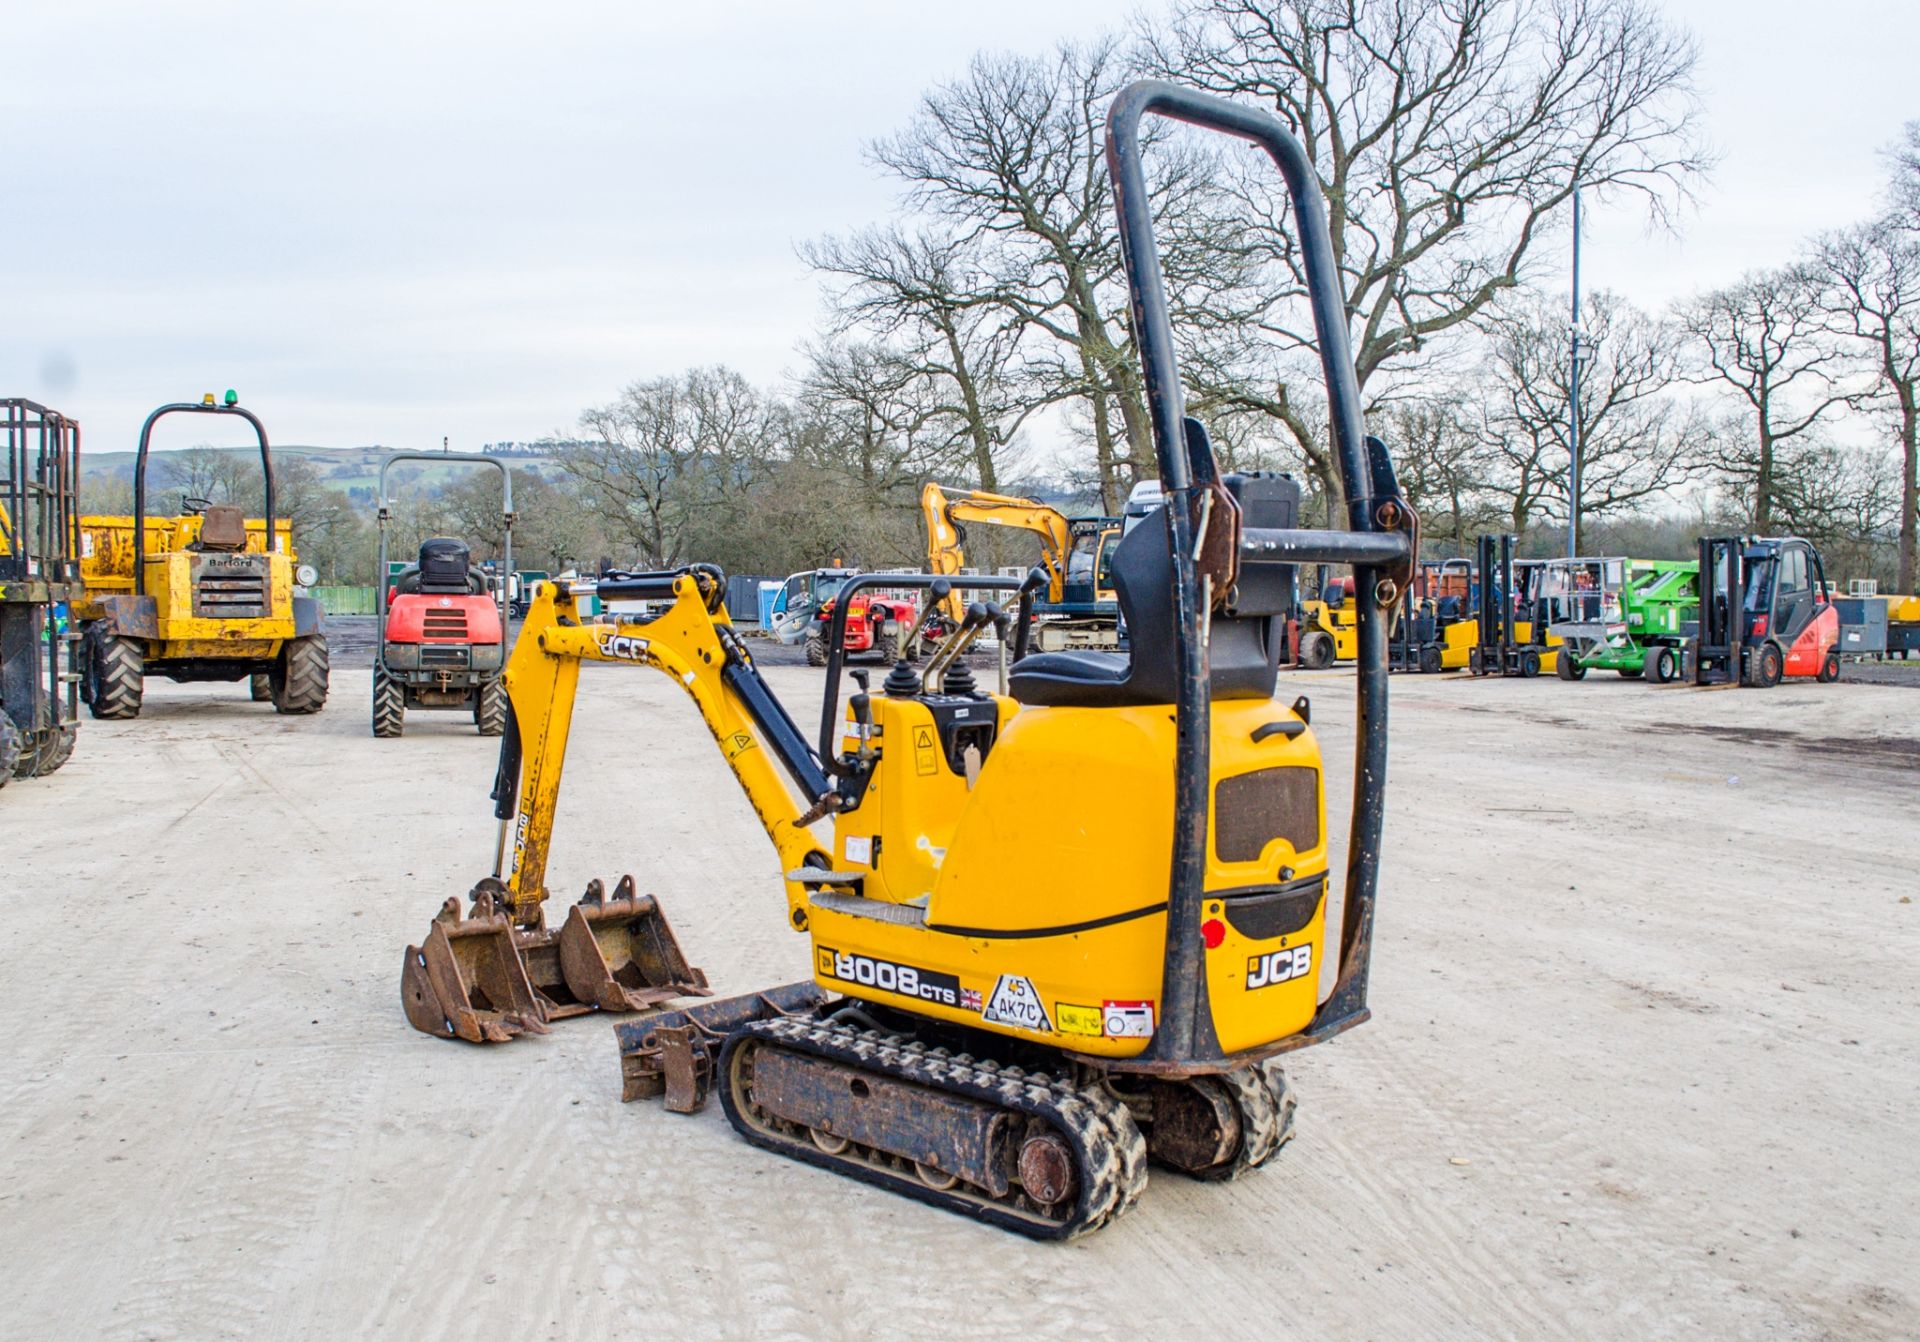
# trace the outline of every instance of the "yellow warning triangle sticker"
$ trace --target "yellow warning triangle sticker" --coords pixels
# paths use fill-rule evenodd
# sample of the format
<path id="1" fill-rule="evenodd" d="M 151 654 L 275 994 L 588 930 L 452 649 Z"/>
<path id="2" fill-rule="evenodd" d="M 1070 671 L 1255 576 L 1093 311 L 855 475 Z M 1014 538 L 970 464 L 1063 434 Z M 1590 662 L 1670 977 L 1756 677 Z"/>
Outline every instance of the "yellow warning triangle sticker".
<path id="1" fill-rule="evenodd" d="M 933 749 L 933 738 L 931 729 L 922 727 L 916 730 L 916 736 L 915 745 L 917 749 Z"/>

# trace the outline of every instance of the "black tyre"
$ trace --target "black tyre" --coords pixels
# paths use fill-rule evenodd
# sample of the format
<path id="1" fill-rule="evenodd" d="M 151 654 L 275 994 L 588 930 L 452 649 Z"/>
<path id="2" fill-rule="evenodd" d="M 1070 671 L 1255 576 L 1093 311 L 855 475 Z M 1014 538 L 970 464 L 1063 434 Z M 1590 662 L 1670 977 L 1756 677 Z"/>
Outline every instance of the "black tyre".
<path id="1" fill-rule="evenodd" d="M 320 711 L 327 699 L 329 676 L 329 656 L 324 635 L 313 634 L 296 638 L 285 644 L 275 670 L 269 677 L 273 704 L 278 713 L 289 715 L 307 715 Z"/>
<path id="2" fill-rule="evenodd" d="M 490 737 L 503 736 L 506 724 L 508 697 L 503 678 L 494 677 L 481 685 L 476 692 L 474 719 L 480 735 Z"/>
<path id="3" fill-rule="evenodd" d="M 1755 656 L 1753 678 L 1755 687 L 1770 688 L 1778 685 L 1783 676 L 1783 661 L 1781 651 L 1775 643 L 1767 642 L 1759 648 Z"/>
<path id="4" fill-rule="evenodd" d="M 1528 649 L 1521 653 L 1519 659 L 1519 673 L 1524 678 L 1534 678 L 1540 674 L 1541 666 L 1541 656 L 1536 650 Z"/>
<path id="5" fill-rule="evenodd" d="M 270 702 L 272 698 L 271 677 L 269 673 L 257 672 L 250 675 L 249 680 L 250 699 L 254 702 Z"/>
<path id="6" fill-rule="evenodd" d="M 398 738 L 403 734 L 405 711 L 405 688 L 389 676 L 383 665 L 376 661 L 373 674 L 373 690 L 371 720 L 373 735 L 377 738 Z"/>
<path id="7" fill-rule="evenodd" d="M 1436 674 L 1443 670 L 1441 650 L 1430 646 L 1421 649 L 1419 656 L 1419 668 L 1422 673 L 1429 674 Z"/>
<path id="8" fill-rule="evenodd" d="M 144 651 L 137 641 L 105 633 L 95 629 L 87 635 L 86 697 L 91 714 L 97 719 L 120 720 L 137 718 L 141 709 L 144 685 Z"/>
<path id="9" fill-rule="evenodd" d="M 828 661 L 827 644 L 825 635 L 817 633 L 809 633 L 806 639 L 806 658 L 808 666 L 825 667 Z"/>
<path id="10" fill-rule="evenodd" d="M 1580 679 L 1584 674 L 1584 668 L 1579 665 L 1578 659 L 1569 648 L 1563 648 L 1556 662 L 1556 674 L 1559 679 L 1570 682 Z"/>
<path id="11" fill-rule="evenodd" d="M 890 666 L 899 660 L 900 650 L 900 636 L 896 633 L 879 635 L 874 644 L 874 650 L 882 664 Z"/>
<path id="12" fill-rule="evenodd" d="M 57 771 L 72 755 L 77 739 L 78 724 L 70 722 L 44 735 L 28 767 L 29 759 L 24 754 L 19 765 L 21 776 L 44 777 Z"/>
<path id="13" fill-rule="evenodd" d="M 1677 679 L 1679 672 L 1679 659 L 1674 649 L 1670 647 L 1662 646 L 1653 651 L 1648 658 L 1649 678 L 1656 684 L 1667 684 Z"/>
<path id="14" fill-rule="evenodd" d="M 1840 677 L 1840 658 L 1837 652 L 1830 651 L 1823 662 L 1817 677 L 1820 683 L 1835 683 Z"/>
<path id="15" fill-rule="evenodd" d="M 1325 632 L 1313 631 L 1302 637 L 1300 652 L 1301 665 L 1307 669 L 1320 670 L 1330 667 L 1335 659 L 1335 646 L 1332 637 Z"/>
<path id="16" fill-rule="evenodd" d="M 0 788 L 4 788 L 12 779 L 22 757 L 22 739 L 11 719 L 4 711 L 0 711 Z"/>

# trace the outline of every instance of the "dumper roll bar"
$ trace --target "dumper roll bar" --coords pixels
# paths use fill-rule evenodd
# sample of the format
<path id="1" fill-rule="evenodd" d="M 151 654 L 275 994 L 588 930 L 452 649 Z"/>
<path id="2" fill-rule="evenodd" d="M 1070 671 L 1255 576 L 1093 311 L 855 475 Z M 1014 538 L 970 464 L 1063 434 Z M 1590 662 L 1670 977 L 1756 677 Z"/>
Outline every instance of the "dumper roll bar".
<path id="1" fill-rule="evenodd" d="M 398 461 L 453 462 L 492 466 L 500 471 L 503 485 L 503 533 L 500 586 L 498 599 L 503 635 L 509 626 L 510 601 L 509 588 L 513 574 L 511 540 L 515 514 L 512 503 L 510 470 L 502 460 L 483 454 L 439 452 L 399 452 L 384 458 L 379 472 L 376 521 L 379 539 L 376 592 L 377 612 L 376 634 L 380 658 L 384 658 L 386 621 L 388 602 L 388 525 L 390 514 L 387 486 L 389 469 Z"/>
<path id="2" fill-rule="evenodd" d="M 135 463 L 133 561 L 135 594 L 145 596 L 144 559 L 144 523 L 146 516 L 146 470 L 152 433 L 158 420 L 171 413 L 206 413 L 239 415 L 254 428 L 260 452 L 264 484 L 265 550 L 272 553 L 275 543 L 274 518 L 274 477 L 267 434 L 260 420 L 249 410 L 235 403 L 217 404 L 210 401 L 197 403 L 170 403 L 157 408 L 147 417 L 140 434 Z"/>
<path id="3" fill-rule="evenodd" d="M 1106 157 L 1115 195 L 1119 230 L 1173 555 L 1172 599 L 1178 649 L 1174 827 L 1160 1022 L 1149 1047 L 1126 1067 L 1169 1074 L 1220 1069 L 1227 1061 L 1215 1035 L 1207 993 L 1201 928 L 1210 788 L 1207 624 L 1196 562 L 1196 513 L 1201 503 L 1190 461 L 1183 392 L 1141 153 L 1141 120 L 1150 113 L 1249 141 L 1265 150 L 1281 173 L 1291 201 L 1328 397 L 1333 444 L 1347 501 L 1348 532 L 1245 528 L 1237 557 L 1252 562 L 1352 564 L 1358 620 L 1356 760 L 1338 979 L 1305 1031 L 1262 1053 L 1318 1042 L 1365 1020 L 1369 959 L 1383 818 L 1387 741 L 1387 614 L 1408 586 L 1417 552 L 1417 520 L 1401 498 L 1384 443 L 1366 436 L 1324 201 L 1311 162 L 1301 144 L 1272 116 L 1242 105 L 1158 81 L 1140 81 L 1118 93 L 1107 114 Z"/>

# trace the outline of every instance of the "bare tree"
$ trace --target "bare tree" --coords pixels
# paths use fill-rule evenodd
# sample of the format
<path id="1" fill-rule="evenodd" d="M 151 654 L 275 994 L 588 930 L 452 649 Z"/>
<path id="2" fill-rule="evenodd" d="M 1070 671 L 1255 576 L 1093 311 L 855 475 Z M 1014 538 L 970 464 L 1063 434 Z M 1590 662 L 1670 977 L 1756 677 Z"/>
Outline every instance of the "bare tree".
<path id="1" fill-rule="evenodd" d="M 1786 454 L 1803 445 L 1832 413 L 1855 402 L 1857 394 L 1843 383 L 1843 354 L 1828 336 L 1813 274 L 1804 267 L 1750 274 L 1737 283 L 1694 301 L 1680 317 L 1703 365 L 1697 380 L 1718 387 L 1743 409 L 1752 436 L 1723 441 L 1719 469 L 1750 504 L 1750 524 L 1763 534 L 1774 527 Z"/>
<path id="2" fill-rule="evenodd" d="M 1580 518 L 1575 520 L 1574 547 L 1579 549 L 1581 521 L 1639 506 L 1699 473 L 1710 436 L 1701 414 L 1671 393 L 1682 377 L 1683 338 L 1672 327 L 1651 319 L 1615 295 L 1600 290 L 1588 298 L 1579 398 Z M 1534 296 L 1510 306 L 1493 320 L 1482 434 L 1495 456 L 1494 487 L 1508 500 L 1511 529 L 1523 536 L 1538 515 L 1568 519 L 1571 509 L 1571 409 L 1570 322 L 1563 300 Z"/>
<path id="3" fill-rule="evenodd" d="M 873 158 L 907 184 L 907 206 L 943 222 L 971 268 L 965 302 L 993 308 L 1036 345 L 1046 399 L 1080 398 L 1093 441 L 1102 503 L 1115 509 L 1133 479 L 1154 474 L 1151 442 L 1133 344 L 1109 185 L 1100 149 L 1107 103 L 1138 72 L 1113 39 L 1062 46 L 1048 59 L 977 55 L 964 76 L 927 94 L 917 115 L 902 132 L 871 146 Z M 1189 144 L 1166 142 L 1151 156 L 1150 194 L 1155 202 L 1170 290 L 1189 327 L 1206 322 L 1210 296 L 1235 287 L 1231 249 L 1218 247 L 1220 212 L 1207 208 L 1214 159 Z"/>
<path id="4" fill-rule="evenodd" d="M 1501 294 L 1516 287 L 1572 189 L 1637 196 L 1657 218 L 1708 162 L 1695 117 L 1693 44 L 1645 0 L 1203 0 L 1146 39 L 1152 65 L 1168 77 L 1269 107 L 1301 138 L 1319 173 L 1362 386 L 1386 369 L 1418 361 L 1433 343 L 1481 318 Z M 1285 199 L 1264 164 L 1242 188 L 1247 218 L 1239 244 L 1259 248 L 1276 279 L 1261 325 L 1286 351 L 1309 352 L 1315 344 L 1304 302 L 1305 277 Z M 1333 476 L 1318 428 L 1288 384 L 1306 368 L 1298 359 L 1268 369 L 1265 391 L 1248 390 L 1246 399 L 1287 425 L 1312 470 L 1331 484 Z"/>
<path id="5" fill-rule="evenodd" d="M 1898 213 L 1831 235 L 1821 240 L 1814 258 L 1819 301 L 1831 328 L 1864 356 L 1876 378 L 1876 400 L 1888 408 L 1895 423 L 1901 454 L 1897 532 L 1897 584 L 1903 593 L 1916 589 L 1916 519 L 1920 514 L 1920 233 L 1902 227 Z"/>
<path id="6" fill-rule="evenodd" d="M 711 530 L 712 515 L 735 506 L 770 466 L 764 437 L 766 408 L 763 396 L 737 372 L 717 366 L 629 385 L 612 404 L 584 411 L 580 421 L 588 439 L 562 448 L 558 464 L 577 483 L 582 504 L 593 513 L 610 541 L 631 548 L 642 564 L 662 568 L 692 559 L 690 543 L 703 528 Z"/>
<path id="7" fill-rule="evenodd" d="M 1454 554 L 1465 553 L 1468 540 L 1502 520 L 1502 508 L 1487 487 L 1497 467 L 1497 455 L 1488 443 L 1471 408 L 1452 398 L 1399 399 L 1379 407 L 1368 417 L 1380 423 L 1393 444 L 1397 474 L 1409 502 L 1422 519 L 1422 535 L 1429 540 L 1447 539 Z"/>
<path id="8" fill-rule="evenodd" d="M 997 489 L 1021 425 L 1052 397 L 1036 392 L 1020 351 L 1021 324 L 1002 307 L 980 297 L 992 284 L 968 258 L 969 246 L 928 230 L 914 233 L 895 227 L 822 240 L 801 249 L 809 264 L 840 282 L 834 295 L 839 336 L 864 328 L 885 343 L 873 348 L 834 346 L 815 351 L 810 385 L 827 388 L 866 410 L 873 423 L 898 439 L 925 441 L 929 429 L 944 429 L 949 439 L 964 446 L 970 476 L 983 488 Z M 871 413 L 882 402 L 891 407 L 912 406 L 873 418 Z"/>

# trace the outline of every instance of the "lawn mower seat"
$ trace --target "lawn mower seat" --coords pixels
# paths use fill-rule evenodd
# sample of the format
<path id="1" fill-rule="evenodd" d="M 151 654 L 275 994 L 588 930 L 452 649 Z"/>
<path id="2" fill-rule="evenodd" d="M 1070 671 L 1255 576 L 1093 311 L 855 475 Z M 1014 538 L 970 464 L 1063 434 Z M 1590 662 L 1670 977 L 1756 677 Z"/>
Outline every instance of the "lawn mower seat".
<path id="1" fill-rule="evenodd" d="M 1009 685 L 1012 697 L 1029 705 L 1103 707 L 1172 703 L 1177 683 L 1176 643 L 1171 590 L 1172 556 L 1163 505 L 1142 518 L 1114 549 L 1112 580 L 1129 640 L 1129 653 L 1070 651 L 1029 655 L 1010 668 Z M 1293 605 L 1294 565 L 1243 561 L 1240 580 L 1227 608 L 1213 612 L 1209 650 L 1211 697 L 1218 699 L 1267 698 L 1273 695 L 1283 638 L 1281 618 Z M 1241 505 L 1244 526 L 1265 529 L 1293 528 L 1300 494 L 1297 482 L 1277 472 L 1227 474 L 1222 483 Z"/>
<path id="2" fill-rule="evenodd" d="M 393 582 L 396 594 L 422 593 L 452 595 L 478 595 L 487 592 L 487 579 L 484 573 L 470 564 L 470 549 L 464 542 L 453 538 L 431 538 L 421 543 L 417 562 L 403 569 Z"/>

